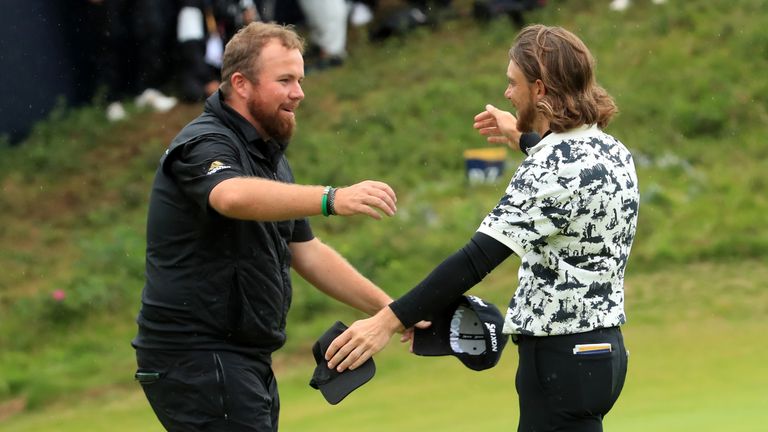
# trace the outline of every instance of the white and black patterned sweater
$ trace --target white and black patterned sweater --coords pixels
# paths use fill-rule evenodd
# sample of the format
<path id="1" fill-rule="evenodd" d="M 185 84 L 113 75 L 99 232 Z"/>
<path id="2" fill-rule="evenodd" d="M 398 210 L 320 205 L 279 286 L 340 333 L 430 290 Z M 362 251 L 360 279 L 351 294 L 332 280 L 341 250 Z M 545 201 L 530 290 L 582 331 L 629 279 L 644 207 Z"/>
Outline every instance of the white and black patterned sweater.
<path id="1" fill-rule="evenodd" d="M 521 257 L 518 286 L 506 314 L 504 333 L 543 336 L 579 333 L 623 324 L 626 320 L 624 309 L 624 273 L 636 230 L 639 202 L 638 182 L 631 153 L 622 143 L 594 126 L 584 126 L 564 133 L 551 133 L 529 151 L 529 155 L 517 169 L 503 197 L 481 224 L 478 230 L 505 244 Z"/>

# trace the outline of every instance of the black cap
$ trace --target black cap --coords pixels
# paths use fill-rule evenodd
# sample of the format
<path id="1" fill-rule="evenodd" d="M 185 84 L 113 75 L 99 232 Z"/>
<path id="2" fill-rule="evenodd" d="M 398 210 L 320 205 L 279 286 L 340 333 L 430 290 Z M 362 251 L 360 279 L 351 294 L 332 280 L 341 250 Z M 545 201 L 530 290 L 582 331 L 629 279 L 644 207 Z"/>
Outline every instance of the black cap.
<path id="1" fill-rule="evenodd" d="M 502 334 L 504 318 L 496 306 L 474 296 L 462 296 L 456 303 L 432 319 L 432 324 L 429 328 L 423 329 L 416 328 L 414 333 L 413 350 L 414 354 L 425 356 L 437 356 L 452 355 L 458 358 L 465 366 L 477 371 L 485 370 L 496 365 L 507 342 L 508 337 Z"/>
<path id="2" fill-rule="evenodd" d="M 334 325 L 325 332 L 315 343 L 312 349 L 317 365 L 310 383 L 311 387 L 318 389 L 330 404 L 336 405 L 350 393 L 370 380 L 375 375 L 375 365 L 371 357 L 359 367 L 354 370 L 348 369 L 340 373 L 334 369 L 329 369 L 324 355 L 332 341 L 346 330 L 347 326 L 338 320 Z"/>

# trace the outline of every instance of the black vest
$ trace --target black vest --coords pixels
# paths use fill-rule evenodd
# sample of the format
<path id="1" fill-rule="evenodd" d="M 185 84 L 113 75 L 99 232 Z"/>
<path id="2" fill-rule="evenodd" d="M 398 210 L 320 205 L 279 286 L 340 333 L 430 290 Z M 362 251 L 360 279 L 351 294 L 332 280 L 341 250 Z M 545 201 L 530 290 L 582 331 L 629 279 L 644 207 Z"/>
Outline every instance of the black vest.
<path id="1" fill-rule="evenodd" d="M 168 165 L 174 153 L 193 142 L 225 138 L 235 146 L 247 175 L 294 183 L 294 178 L 282 150 L 266 158 L 260 150 L 250 148 L 241 131 L 236 128 L 215 95 L 206 103 L 206 111 L 182 130 L 161 159 L 151 194 L 147 226 L 146 282 L 142 296 L 142 308 L 137 319 L 139 331 L 133 343 L 135 347 L 147 349 L 222 349 L 250 354 L 268 354 L 284 345 L 286 316 L 291 302 L 290 262 L 291 258 L 288 246 L 296 221 L 258 222 L 229 219 L 209 208 L 203 209 L 183 194 L 169 174 Z"/>

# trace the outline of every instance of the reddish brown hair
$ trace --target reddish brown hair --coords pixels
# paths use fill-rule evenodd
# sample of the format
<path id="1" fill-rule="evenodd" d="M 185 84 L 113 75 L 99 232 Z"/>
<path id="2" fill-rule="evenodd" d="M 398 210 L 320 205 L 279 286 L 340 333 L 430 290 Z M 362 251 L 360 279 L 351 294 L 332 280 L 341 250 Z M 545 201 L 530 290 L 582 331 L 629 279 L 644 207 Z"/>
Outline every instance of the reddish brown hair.
<path id="1" fill-rule="evenodd" d="M 596 124 L 603 129 L 618 110 L 612 98 L 607 91 L 597 84 L 594 76 L 595 60 L 586 45 L 574 34 L 560 27 L 550 27 L 542 25 L 531 25 L 524 28 L 518 35 L 509 53 L 510 60 L 521 70 L 528 81 L 532 83 L 538 79 L 542 81 L 546 90 L 545 97 L 537 103 L 537 110 L 549 120 L 551 131 L 562 132 L 584 124 Z"/>
<path id="2" fill-rule="evenodd" d="M 285 26 L 272 23 L 253 22 L 238 31 L 226 45 L 222 62 L 222 79 L 221 90 L 225 97 L 229 95 L 231 89 L 230 78 L 236 72 L 240 72 L 252 81 L 258 76 L 260 66 L 259 57 L 264 46 L 272 40 L 277 40 L 287 49 L 298 49 L 303 55 L 304 45 L 304 39 L 296 33 L 291 26 Z"/>

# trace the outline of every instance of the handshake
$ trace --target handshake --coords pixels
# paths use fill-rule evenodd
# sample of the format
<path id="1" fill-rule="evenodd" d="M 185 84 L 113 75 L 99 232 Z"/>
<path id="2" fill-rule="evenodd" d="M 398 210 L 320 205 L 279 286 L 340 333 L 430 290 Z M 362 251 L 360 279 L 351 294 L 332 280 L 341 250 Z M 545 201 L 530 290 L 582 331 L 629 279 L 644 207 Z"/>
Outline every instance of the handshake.
<path id="1" fill-rule="evenodd" d="M 432 320 L 430 325 L 414 329 L 412 353 L 423 356 L 454 356 L 470 369 L 480 371 L 491 368 L 496 365 L 507 342 L 507 337 L 501 334 L 504 318 L 496 306 L 474 296 L 462 296 L 459 300 Z M 355 323 L 351 329 L 338 320 L 314 343 L 312 350 L 317 365 L 309 385 L 319 391 L 330 404 L 337 404 L 353 391 L 372 379 L 376 370 L 372 354 L 363 359 L 359 367 L 340 370 L 330 367 L 327 359 L 343 349 L 353 353 L 357 347 L 353 341 L 359 341 L 351 334 L 355 333 Z M 349 340 L 344 346 L 335 342 Z"/>

